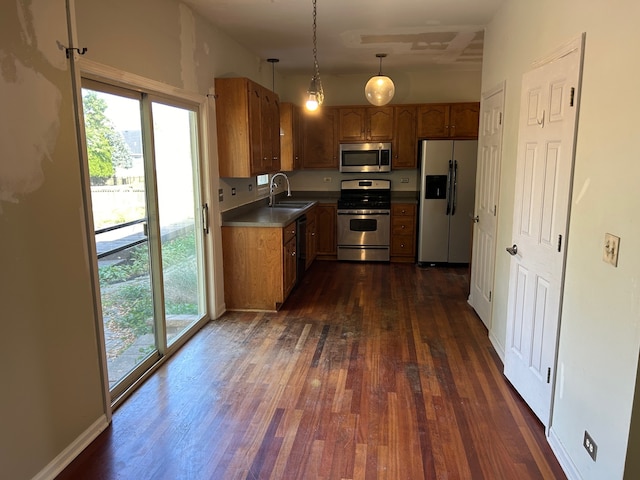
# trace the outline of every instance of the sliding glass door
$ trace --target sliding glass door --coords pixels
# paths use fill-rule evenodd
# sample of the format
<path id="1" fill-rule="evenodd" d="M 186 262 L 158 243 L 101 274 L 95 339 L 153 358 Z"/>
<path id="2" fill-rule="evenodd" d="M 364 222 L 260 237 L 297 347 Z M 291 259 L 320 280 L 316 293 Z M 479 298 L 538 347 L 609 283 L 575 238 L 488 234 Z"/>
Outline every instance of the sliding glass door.
<path id="1" fill-rule="evenodd" d="M 100 286 L 100 298 L 110 390 L 114 399 L 123 392 L 175 344 L 193 326 L 206 315 L 200 190 L 197 107 L 182 103 L 84 79 L 82 91 L 87 155 L 91 187 L 91 198 Z"/>

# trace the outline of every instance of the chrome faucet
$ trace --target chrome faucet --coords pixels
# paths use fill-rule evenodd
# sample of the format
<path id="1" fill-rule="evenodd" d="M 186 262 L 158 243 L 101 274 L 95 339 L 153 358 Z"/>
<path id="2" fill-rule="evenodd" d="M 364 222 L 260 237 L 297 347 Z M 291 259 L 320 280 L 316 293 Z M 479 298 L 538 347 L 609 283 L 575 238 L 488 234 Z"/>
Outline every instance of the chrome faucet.
<path id="1" fill-rule="evenodd" d="M 280 176 L 284 177 L 287 183 L 287 196 L 291 198 L 291 192 L 290 183 L 287 175 L 281 172 L 278 172 L 272 176 L 269 189 L 269 206 L 272 207 L 274 206 L 273 196 L 274 198 L 274 191 L 277 185 L 275 183 L 275 179 Z"/>

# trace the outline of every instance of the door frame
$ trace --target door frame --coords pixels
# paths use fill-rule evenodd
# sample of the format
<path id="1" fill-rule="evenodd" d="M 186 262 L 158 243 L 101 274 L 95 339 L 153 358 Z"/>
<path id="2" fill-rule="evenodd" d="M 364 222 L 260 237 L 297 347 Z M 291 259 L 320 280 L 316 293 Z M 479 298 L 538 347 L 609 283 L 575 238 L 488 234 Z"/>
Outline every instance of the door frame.
<path id="1" fill-rule="evenodd" d="M 189 103 L 197 109 L 199 128 L 197 141 L 199 148 L 201 202 L 211 210 L 217 208 L 217 202 L 212 202 L 214 188 L 217 188 L 218 181 L 210 176 L 209 160 L 209 113 L 208 96 L 188 92 L 178 88 L 83 58 L 77 58 L 75 62 L 73 87 L 74 91 L 77 125 L 78 146 L 83 187 L 88 255 L 90 262 L 98 350 L 102 376 L 104 411 L 107 421 L 111 421 L 112 413 L 131 393 L 151 375 L 177 350 L 213 317 L 219 314 L 221 306 L 217 305 L 214 245 L 213 235 L 205 233 L 203 237 L 204 276 L 207 313 L 191 327 L 191 333 L 184 334 L 172 344 L 167 355 L 163 355 L 140 375 L 125 391 L 113 400 L 110 392 L 103 320 L 100 304 L 100 285 L 97 267 L 93 265 L 93 259 L 97 257 L 93 233 L 94 229 L 90 188 L 90 180 L 86 155 L 84 129 L 84 118 L 82 102 L 82 77 L 129 90 L 141 90 L 157 98 Z M 215 232 L 216 211 L 209 211 L 207 219 L 210 233 Z"/>

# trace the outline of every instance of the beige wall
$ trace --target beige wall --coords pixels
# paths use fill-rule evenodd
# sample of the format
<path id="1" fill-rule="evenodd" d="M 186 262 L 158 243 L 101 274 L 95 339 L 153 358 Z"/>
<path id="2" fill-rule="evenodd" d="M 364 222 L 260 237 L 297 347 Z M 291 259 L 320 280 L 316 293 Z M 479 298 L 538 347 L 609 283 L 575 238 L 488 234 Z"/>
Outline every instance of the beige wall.
<path id="1" fill-rule="evenodd" d="M 640 14 L 640 5 L 632 0 L 582 2 L 578 0 L 559 2 L 546 0 L 538 2 L 507 1 L 487 28 L 483 72 L 483 90 L 488 90 L 506 79 L 505 128 L 499 216 L 495 295 L 491 335 L 504 345 L 510 256 L 504 254 L 504 246 L 511 245 L 517 130 L 521 77 L 535 60 L 546 56 L 581 33 L 587 32 L 576 153 L 574 186 L 567 253 L 566 280 L 562 313 L 557 377 L 551 433 L 561 451 L 583 479 L 623 478 L 629 428 L 633 407 L 640 340 L 640 252 L 636 247 L 640 242 L 640 225 L 637 221 L 640 192 L 637 186 L 640 170 L 636 152 L 638 138 L 635 115 L 640 105 L 640 93 L 636 87 L 640 66 L 636 60 L 635 46 L 640 42 L 640 32 L 636 24 Z M 601 260 L 605 231 L 621 237 L 619 264 L 615 269 Z M 589 431 L 599 448 L 597 462 L 593 462 L 582 447 L 584 430 Z"/>
<path id="2" fill-rule="evenodd" d="M 2 383 L 0 398 L 0 462 L 3 478 L 22 479 L 33 477 L 103 414 L 102 383 L 91 288 L 77 143 L 74 131 L 74 111 L 69 63 L 55 42 L 67 44 L 65 0 L 31 2 L 4 2 L 0 19 L 0 103 L 3 109 L 0 124 L 0 322 L 0 376 Z"/>

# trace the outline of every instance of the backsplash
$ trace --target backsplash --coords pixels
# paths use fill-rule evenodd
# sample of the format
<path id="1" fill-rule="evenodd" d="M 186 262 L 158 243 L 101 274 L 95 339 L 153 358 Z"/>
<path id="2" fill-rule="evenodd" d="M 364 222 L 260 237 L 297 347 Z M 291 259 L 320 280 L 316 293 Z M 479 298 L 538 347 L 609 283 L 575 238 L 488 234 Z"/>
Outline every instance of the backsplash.
<path id="1" fill-rule="evenodd" d="M 418 191 L 418 170 L 413 170 L 398 170 L 383 174 L 379 173 L 374 174 L 356 173 L 345 174 L 335 170 L 313 170 L 285 172 L 290 181 L 292 191 L 339 191 L 341 180 L 363 178 L 386 178 L 391 180 L 392 191 Z M 224 212 L 242 205 L 248 204 L 269 196 L 268 186 L 257 189 L 255 176 L 251 178 L 220 178 L 220 186 L 223 196 L 223 200 L 220 204 L 220 211 Z M 286 191 L 286 182 L 278 178 L 279 186 L 276 190 L 277 193 Z"/>

